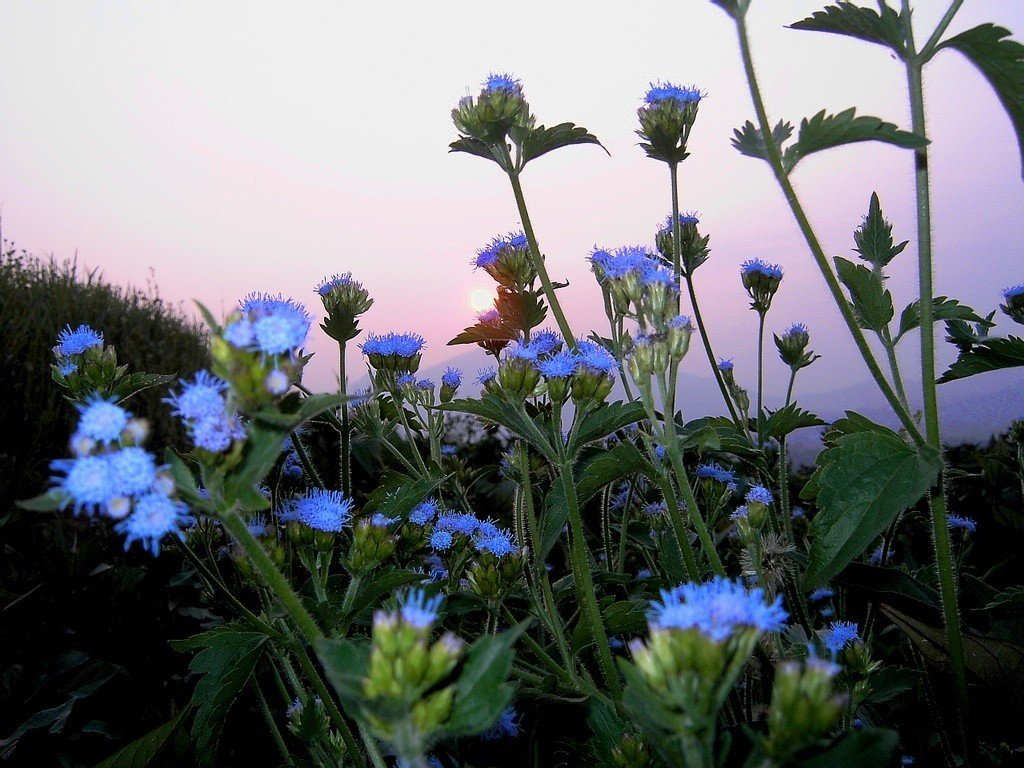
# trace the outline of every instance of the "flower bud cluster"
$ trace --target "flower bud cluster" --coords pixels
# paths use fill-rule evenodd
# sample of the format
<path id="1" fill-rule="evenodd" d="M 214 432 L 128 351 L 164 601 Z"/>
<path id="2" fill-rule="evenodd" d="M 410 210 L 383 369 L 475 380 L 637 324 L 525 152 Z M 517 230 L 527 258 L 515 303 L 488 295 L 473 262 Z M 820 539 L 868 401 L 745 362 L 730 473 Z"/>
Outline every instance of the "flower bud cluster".
<path id="1" fill-rule="evenodd" d="M 360 347 L 373 371 L 375 385 L 382 389 L 394 390 L 398 385 L 398 378 L 404 375 L 417 373 L 421 361 L 422 351 L 425 345 L 423 337 L 415 333 L 396 333 L 393 332 L 381 335 L 370 334 Z"/>
<path id="2" fill-rule="evenodd" d="M 163 400 L 172 407 L 172 413 L 181 420 L 196 448 L 211 454 L 222 454 L 246 439 L 246 432 L 239 416 L 229 405 L 227 394 L 228 383 L 204 370 L 197 373 L 192 380 L 179 380 L 180 390 L 171 392 L 171 396 Z"/>
<path id="3" fill-rule="evenodd" d="M 798 323 L 789 327 L 781 336 L 775 334 L 774 339 L 782 361 L 791 368 L 794 372 L 809 365 L 820 357 L 807 349 L 810 338 L 806 325 Z"/>
<path id="4" fill-rule="evenodd" d="M 643 141 L 641 145 L 649 157 L 674 165 L 687 158 L 686 144 L 697 114 L 702 94 L 696 87 L 684 87 L 667 82 L 652 84 L 644 98 L 644 103 L 637 111 L 640 128 L 637 133 Z"/>
<path id="5" fill-rule="evenodd" d="M 474 266 L 485 270 L 498 284 L 516 290 L 520 290 L 533 283 L 537 276 L 530 253 L 527 239 L 522 232 L 514 232 L 493 238 L 489 243 L 477 251 Z"/>
<path id="6" fill-rule="evenodd" d="M 321 326 L 325 333 L 339 343 L 344 343 L 359 334 L 358 317 L 368 311 L 373 304 L 373 300 L 363 285 L 352 278 L 351 272 L 326 278 L 315 288 L 324 305 L 327 316 Z"/>
<path id="7" fill-rule="evenodd" d="M 52 478 L 54 485 L 51 492 L 59 497 L 64 508 L 71 507 L 76 515 L 100 516 L 118 521 L 115 529 L 125 535 L 125 550 L 136 540 L 154 555 L 158 555 L 161 541 L 168 535 L 180 536 L 182 528 L 192 521 L 188 507 L 177 498 L 176 484 L 167 467 L 157 465 L 155 457 L 142 447 L 148 437 L 149 429 L 145 421 L 134 417 L 113 401 L 95 396 L 78 405 L 79 419 L 76 431 L 70 440 L 74 458 L 52 461 L 51 468 L 60 474 Z"/>
<path id="8" fill-rule="evenodd" d="M 465 137 L 491 145 L 498 144 L 503 146 L 507 136 L 516 129 L 532 128 L 535 122 L 519 81 L 507 74 L 490 74 L 478 96 L 467 96 L 461 99 L 452 111 L 452 119 L 458 131 Z"/>
<path id="9" fill-rule="evenodd" d="M 1007 287 L 1003 292 L 1005 304 L 1000 305 L 1003 312 L 1017 323 L 1024 324 L 1024 284 Z"/>
<path id="10" fill-rule="evenodd" d="M 752 300 L 751 308 L 761 314 L 766 313 L 770 308 L 772 300 L 780 285 L 783 277 L 783 272 L 779 265 L 768 263 L 760 259 L 752 259 L 743 263 L 740 270 L 742 283 Z"/>
<path id="11" fill-rule="evenodd" d="M 695 270 L 709 258 L 708 244 L 711 236 L 701 236 L 697 228 L 699 221 L 695 213 L 678 214 L 680 234 L 680 267 L 684 276 L 692 276 Z M 674 264 L 674 236 L 672 215 L 669 215 L 664 224 L 658 231 L 655 238 L 656 246 L 666 264 Z"/>
<path id="12" fill-rule="evenodd" d="M 844 709 L 847 697 L 836 692 L 835 681 L 840 669 L 836 664 L 812 657 L 802 664 L 792 661 L 783 662 L 777 668 L 768 715 L 768 735 L 763 744 L 765 751 L 782 763 L 795 753 L 828 735 L 836 725 Z"/>

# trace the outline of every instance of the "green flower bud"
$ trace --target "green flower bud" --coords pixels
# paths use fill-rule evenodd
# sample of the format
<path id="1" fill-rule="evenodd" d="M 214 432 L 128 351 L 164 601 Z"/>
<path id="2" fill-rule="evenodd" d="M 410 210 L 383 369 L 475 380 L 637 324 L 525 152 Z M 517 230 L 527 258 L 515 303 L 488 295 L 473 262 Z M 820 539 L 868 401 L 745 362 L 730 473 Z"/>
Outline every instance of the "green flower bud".
<path id="1" fill-rule="evenodd" d="M 687 158 L 686 143 L 697 115 L 701 94 L 698 89 L 677 86 L 670 83 L 653 84 L 645 97 L 645 104 L 637 110 L 640 128 L 637 132 L 643 141 L 641 146 L 649 157 L 674 165 Z"/>
<path id="2" fill-rule="evenodd" d="M 350 273 L 325 278 L 316 289 L 322 300 L 327 316 L 321 326 L 327 335 L 342 344 L 359 334 L 357 318 L 366 312 L 373 305 L 373 300 L 360 282 L 353 280 Z"/>
<path id="3" fill-rule="evenodd" d="M 502 391 L 511 399 L 522 401 L 531 394 L 538 385 L 540 380 L 540 374 L 530 360 L 512 357 L 504 361 L 498 368 L 497 377 L 498 383 Z"/>
<path id="4" fill-rule="evenodd" d="M 710 236 L 700 236 L 697 227 L 699 221 L 694 213 L 679 214 L 678 219 L 679 223 L 681 248 L 680 267 L 684 276 L 692 276 L 695 270 L 709 258 L 709 250 L 708 245 Z M 674 237 L 671 214 L 665 224 L 656 234 L 656 246 L 667 265 L 674 265 Z"/>
<path id="5" fill-rule="evenodd" d="M 834 691 L 834 680 L 839 669 L 834 663 L 811 658 L 804 665 L 794 662 L 786 662 L 778 666 L 768 716 L 768 736 L 764 743 L 766 751 L 781 762 L 800 750 L 827 736 L 839 720 L 845 704 L 845 698 Z"/>
<path id="6" fill-rule="evenodd" d="M 1019 324 L 1024 324 L 1024 285 L 1017 285 L 1004 290 L 1003 295 L 1005 300 L 1005 304 L 1000 305 L 1001 310 L 1009 317 Z"/>
<path id="7" fill-rule="evenodd" d="M 690 318 L 681 315 L 677 315 L 668 320 L 667 327 L 667 342 L 669 354 L 673 361 L 680 361 L 688 351 L 693 328 Z"/>
<path id="8" fill-rule="evenodd" d="M 524 96 L 521 83 L 506 75 L 490 75 L 478 97 L 467 96 L 461 99 L 452 113 L 452 118 L 459 134 L 489 144 L 502 144 L 510 132 L 517 128 L 531 128 L 535 122 Z"/>
<path id="9" fill-rule="evenodd" d="M 760 313 L 765 313 L 769 310 L 772 299 L 780 285 L 784 274 L 778 265 L 767 263 L 760 259 L 753 259 L 744 262 L 741 268 L 741 277 L 742 283 L 752 300 L 751 308 Z"/>

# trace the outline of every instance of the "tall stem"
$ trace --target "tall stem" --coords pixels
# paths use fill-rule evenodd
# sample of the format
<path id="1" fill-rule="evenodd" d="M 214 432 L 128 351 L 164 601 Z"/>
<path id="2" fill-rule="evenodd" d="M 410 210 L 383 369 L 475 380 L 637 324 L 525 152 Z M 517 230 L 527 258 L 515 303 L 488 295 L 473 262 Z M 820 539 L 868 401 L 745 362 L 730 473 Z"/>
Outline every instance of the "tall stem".
<path id="1" fill-rule="evenodd" d="M 927 442 L 937 451 L 941 450 L 935 375 L 934 328 L 929 175 L 927 145 L 915 149 L 915 180 L 917 203 L 921 353 L 922 388 Z M 965 714 L 969 711 L 965 671 L 964 650 L 946 506 L 944 478 L 941 473 L 937 485 L 930 497 L 933 537 L 947 642 L 959 701 L 958 712 Z M 911 111 L 912 130 L 919 136 L 927 137 L 924 107 L 922 62 L 915 50 L 909 0 L 903 0 L 901 17 L 907 44 L 906 69 Z M 955 2 L 947 15 L 950 21 L 957 6 Z M 970 751 L 969 739 L 964 743 Z M 961 724 L 967 719 L 961 716 Z"/>
<path id="2" fill-rule="evenodd" d="M 786 436 L 779 438 L 779 456 L 780 512 L 783 527 L 790 542 L 796 544 L 792 527 L 788 480 L 788 459 L 786 449 Z M 786 397 L 785 406 L 790 405 L 798 368 L 792 366 Z"/>
<path id="3" fill-rule="evenodd" d="M 755 73 L 744 19 L 740 17 L 736 21 L 740 49 L 750 92 L 771 168 L 818 267 L 872 377 L 903 426 L 917 445 L 924 446 L 925 439 L 883 374 L 874 356 L 833 271 L 791 183 L 782 161 L 780 149 L 773 136 Z"/>
<path id="4" fill-rule="evenodd" d="M 541 283 L 546 298 L 558 324 L 560 331 L 568 346 L 575 348 L 576 343 L 575 338 L 565 316 L 547 271 L 529 215 L 517 170 L 509 170 L 508 174 L 529 247 L 532 261 Z M 508 163 L 508 168 L 514 168 L 507 147 L 503 146 L 503 150 Z"/>
<path id="5" fill-rule="evenodd" d="M 706 328 L 698 302 L 692 276 L 686 275 L 686 283 L 698 331 L 711 369 L 731 417 L 738 427 L 745 433 L 741 419 L 729 394 L 722 374 L 717 365 L 714 352 Z"/>
<path id="6" fill-rule="evenodd" d="M 340 468 L 340 479 L 343 495 L 351 498 L 351 432 L 349 418 L 349 407 L 346 399 L 341 405 Z M 339 384 L 340 394 L 347 395 L 347 381 L 346 362 L 347 342 L 343 341 L 339 346 Z"/>
<path id="7" fill-rule="evenodd" d="M 581 512 L 576 494 L 571 464 L 564 462 L 558 468 L 568 508 L 570 528 L 570 551 L 577 596 L 584 619 L 590 626 L 597 649 L 598 663 L 614 700 L 620 699 L 622 694 L 620 683 L 611 654 L 606 628 L 597 602 L 595 589 L 591 574 Z"/>
<path id="8" fill-rule="evenodd" d="M 668 164 L 670 172 L 671 202 L 671 207 L 673 242 L 673 273 L 676 285 L 677 314 L 680 310 L 680 305 L 682 281 L 681 247 L 681 230 L 679 220 L 678 168 L 678 163 L 672 162 Z"/>
<path id="9" fill-rule="evenodd" d="M 756 415 L 758 438 L 758 447 L 763 449 L 764 445 L 763 393 L 763 360 L 765 320 L 766 312 L 759 311 L 758 335 L 757 348 L 757 415 Z"/>

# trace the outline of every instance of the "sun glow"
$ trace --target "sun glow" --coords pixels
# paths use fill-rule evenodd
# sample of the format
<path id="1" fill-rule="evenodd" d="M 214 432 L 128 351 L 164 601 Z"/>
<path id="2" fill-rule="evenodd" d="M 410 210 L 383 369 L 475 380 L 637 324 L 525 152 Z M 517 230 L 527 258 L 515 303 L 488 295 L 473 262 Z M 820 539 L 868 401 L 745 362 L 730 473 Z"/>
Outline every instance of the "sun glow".
<path id="1" fill-rule="evenodd" d="M 495 296 L 492 290 L 485 288 L 476 288 L 471 291 L 469 298 L 469 303 L 472 309 L 477 312 L 482 312 L 493 307 Z"/>

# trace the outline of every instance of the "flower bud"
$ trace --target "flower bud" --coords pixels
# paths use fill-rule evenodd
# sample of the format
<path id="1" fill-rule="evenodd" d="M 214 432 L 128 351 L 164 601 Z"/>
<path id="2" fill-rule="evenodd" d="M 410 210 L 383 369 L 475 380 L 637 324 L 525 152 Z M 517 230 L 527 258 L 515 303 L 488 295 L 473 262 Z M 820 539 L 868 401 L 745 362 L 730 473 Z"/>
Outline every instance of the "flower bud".
<path id="1" fill-rule="evenodd" d="M 361 283 L 352 279 L 351 272 L 340 275 L 334 275 L 323 280 L 316 289 L 322 300 L 327 316 L 321 327 L 332 338 L 341 344 L 355 337 L 359 332 L 357 318 L 366 312 L 373 305 L 373 300 Z"/>
<path id="2" fill-rule="evenodd" d="M 700 236 L 697 227 L 699 220 L 694 212 L 678 215 L 680 234 L 680 268 L 684 276 L 691 276 L 696 269 L 707 260 L 709 253 L 708 245 L 710 236 Z M 674 264 L 674 237 L 672 216 L 670 214 L 665 223 L 656 235 L 656 245 L 664 260 L 669 264 Z"/>
<path id="3" fill-rule="evenodd" d="M 766 750 L 781 762 L 796 752 L 826 736 L 834 728 L 842 713 L 845 702 L 844 697 L 836 694 L 833 682 L 840 668 L 832 663 L 811 657 L 804 665 L 791 661 L 780 664 L 777 669 L 768 716 L 768 734 L 765 744 Z"/>
<path id="4" fill-rule="evenodd" d="M 441 379 L 440 400 L 443 403 L 448 403 L 453 399 L 458 390 L 461 385 L 462 379 L 462 372 L 458 369 L 449 367 L 443 375 Z"/>
<path id="5" fill-rule="evenodd" d="M 690 318 L 680 315 L 676 315 L 667 322 L 667 344 L 670 357 L 675 361 L 681 360 L 688 351 L 693 328 Z"/>
<path id="6" fill-rule="evenodd" d="M 1000 306 L 1003 312 L 1017 323 L 1024 324 L 1024 284 L 1008 287 L 1003 292 L 1004 299 L 1006 303 Z"/>
<path id="7" fill-rule="evenodd" d="M 741 267 L 741 280 L 752 300 L 751 308 L 762 314 L 768 311 L 773 297 L 781 283 L 783 272 L 778 265 L 770 264 L 759 259 L 745 261 Z"/>
<path id="8" fill-rule="evenodd" d="M 643 140 L 641 146 L 649 157 L 675 165 L 687 158 L 686 143 L 695 120 L 702 95 L 698 89 L 678 86 L 668 82 L 652 84 L 645 97 L 645 104 L 638 109 L 640 128 L 637 133 Z"/>
<path id="9" fill-rule="evenodd" d="M 509 132 L 515 128 L 531 128 L 534 121 L 524 96 L 521 83 L 507 74 L 490 74 L 487 79 L 482 90 L 476 98 L 469 96 L 462 98 L 451 114 L 457 130 L 464 136 L 489 144 L 503 144 Z"/>

